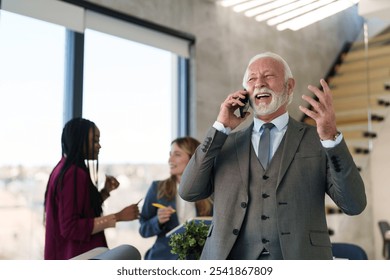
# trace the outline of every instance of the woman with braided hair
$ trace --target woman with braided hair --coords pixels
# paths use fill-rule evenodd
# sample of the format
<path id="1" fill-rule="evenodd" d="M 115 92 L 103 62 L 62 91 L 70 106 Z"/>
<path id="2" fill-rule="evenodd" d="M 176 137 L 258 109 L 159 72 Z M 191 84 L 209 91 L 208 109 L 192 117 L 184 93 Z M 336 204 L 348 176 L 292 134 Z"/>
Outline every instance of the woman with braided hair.
<path id="1" fill-rule="evenodd" d="M 119 182 L 112 176 L 107 176 L 103 189 L 99 192 L 97 187 L 98 155 L 100 148 L 100 132 L 97 126 L 91 121 L 81 118 L 75 118 L 66 123 L 63 129 L 61 141 L 62 145 L 62 155 L 61 159 L 51 172 L 45 194 L 45 227 L 46 225 L 44 259 L 57 260 L 69 259 L 86 252 L 97 247 L 108 247 L 104 232 L 105 228 L 115 227 L 117 221 L 129 221 L 137 219 L 139 215 L 138 204 L 133 204 L 126 207 L 118 213 L 103 216 L 102 203 L 110 196 L 110 192 L 119 186 Z M 92 173 L 95 180 L 90 177 Z M 89 165 L 92 160 L 92 167 Z"/>

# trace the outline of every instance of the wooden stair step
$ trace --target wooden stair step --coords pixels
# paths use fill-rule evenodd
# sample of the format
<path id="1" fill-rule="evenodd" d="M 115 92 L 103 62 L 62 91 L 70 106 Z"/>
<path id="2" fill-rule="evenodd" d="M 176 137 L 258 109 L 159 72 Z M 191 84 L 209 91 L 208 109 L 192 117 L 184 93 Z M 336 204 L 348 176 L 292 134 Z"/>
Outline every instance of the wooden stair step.
<path id="1" fill-rule="evenodd" d="M 366 69 L 360 71 L 356 71 L 352 73 L 347 73 L 336 75 L 332 77 L 328 78 L 328 84 L 332 87 L 336 87 L 342 85 L 350 84 L 358 82 L 366 81 L 367 79 L 371 80 L 384 79 L 388 79 L 390 82 L 390 67 L 385 67 L 381 68 L 373 69 L 367 72 Z"/>
<path id="2" fill-rule="evenodd" d="M 368 39 L 368 48 L 369 48 L 376 45 L 385 44 L 389 42 L 390 42 L 390 32 L 385 32 L 387 33 L 384 33 Z M 353 43 L 351 46 L 350 50 L 352 51 L 365 48 L 365 42 L 364 40 L 360 40 L 358 41 Z"/>
<path id="3" fill-rule="evenodd" d="M 336 68 L 336 72 L 337 74 L 348 73 L 353 74 L 354 72 L 361 71 L 368 69 L 371 71 L 371 70 L 379 68 L 388 67 L 389 67 L 390 63 L 390 56 L 387 56 L 383 57 L 378 57 L 369 59 L 366 63 L 366 60 L 361 60 L 349 63 L 343 63 L 337 66 Z"/>
<path id="4" fill-rule="evenodd" d="M 367 109 L 365 108 L 369 107 L 372 109 L 378 109 L 385 108 L 384 103 L 384 102 L 388 102 L 390 105 L 390 94 L 386 94 L 388 95 L 371 95 L 368 97 L 367 95 L 361 96 L 356 96 L 340 98 L 334 98 L 334 108 L 336 112 L 345 111 L 353 109 Z M 383 105 L 380 104 L 381 101 Z"/>
<path id="5" fill-rule="evenodd" d="M 371 47 L 366 51 L 365 49 L 361 50 L 357 50 L 348 52 L 344 57 L 343 55 L 343 63 L 349 63 L 363 60 L 364 62 L 367 58 L 369 59 L 377 57 L 388 56 L 390 53 L 390 45 L 382 45 L 384 46 Z"/>
<path id="6" fill-rule="evenodd" d="M 332 88 L 332 93 L 334 98 L 337 99 L 338 97 L 359 96 L 368 96 L 368 93 L 376 95 L 383 94 L 383 95 L 390 94 L 390 91 L 386 91 L 385 88 L 385 82 L 387 82 L 388 81 L 382 79 L 368 84 L 364 82 L 358 83 L 352 85 L 346 86 L 341 86 L 336 88 Z"/>

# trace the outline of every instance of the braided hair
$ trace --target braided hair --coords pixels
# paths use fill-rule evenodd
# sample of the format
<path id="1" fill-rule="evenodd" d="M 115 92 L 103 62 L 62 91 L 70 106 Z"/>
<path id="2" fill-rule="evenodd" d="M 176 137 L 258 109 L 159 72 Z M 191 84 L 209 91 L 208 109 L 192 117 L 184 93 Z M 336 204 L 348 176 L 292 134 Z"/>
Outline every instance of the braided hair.
<path id="1" fill-rule="evenodd" d="M 91 128 L 94 135 L 96 127 L 94 122 L 81 118 L 74 118 L 66 123 L 63 129 L 61 139 L 62 155 L 65 159 L 64 164 L 59 173 L 59 176 L 55 182 L 55 187 L 54 196 L 50 198 L 47 197 L 49 184 L 48 182 L 45 195 L 45 213 L 46 211 L 46 203 L 47 199 L 53 199 L 55 202 L 55 197 L 63 188 L 63 179 L 65 174 L 71 166 L 76 166 L 86 171 L 90 176 L 89 184 L 90 202 L 96 217 L 100 216 L 102 213 L 102 206 L 103 200 L 97 188 L 98 181 L 96 176 L 98 169 L 98 161 L 96 158 L 96 165 L 94 165 L 92 171 L 96 177 L 94 183 L 91 178 L 90 165 L 88 159 L 93 159 L 94 150 L 92 146 L 92 156 L 88 154 L 90 150 L 89 135 Z M 73 175 L 74 177 L 74 185 L 73 183 L 75 198 L 74 206 L 76 207 L 77 203 L 77 192 L 76 188 L 77 176 L 76 168 Z"/>

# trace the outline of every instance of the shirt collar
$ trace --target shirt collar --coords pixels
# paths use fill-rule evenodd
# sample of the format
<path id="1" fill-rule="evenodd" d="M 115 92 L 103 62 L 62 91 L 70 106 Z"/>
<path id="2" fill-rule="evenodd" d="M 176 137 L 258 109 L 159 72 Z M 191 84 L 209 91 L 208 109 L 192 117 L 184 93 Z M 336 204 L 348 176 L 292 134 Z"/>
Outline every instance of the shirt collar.
<path id="1" fill-rule="evenodd" d="M 288 123 L 289 117 L 289 116 L 288 112 L 285 113 L 276 118 L 271 121 L 279 131 L 286 127 Z M 257 118 L 254 118 L 254 123 L 253 130 L 257 132 L 259 132 L 261 127 L 265 122 Z"/>

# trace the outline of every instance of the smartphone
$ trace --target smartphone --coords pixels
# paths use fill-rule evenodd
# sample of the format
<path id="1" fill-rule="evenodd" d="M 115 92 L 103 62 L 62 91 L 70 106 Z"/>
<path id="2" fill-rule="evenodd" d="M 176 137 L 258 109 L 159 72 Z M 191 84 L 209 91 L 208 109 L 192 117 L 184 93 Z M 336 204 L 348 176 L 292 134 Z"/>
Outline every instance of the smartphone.
<path id="1" fill-rule="evenodd" d="M 244 118 L 246 113 L 249 109 L 249 94 L 247 94 L 245 98 L 245 99 L 240 98 L 240 101 L 244 103 L 244 106 L 241 106 L 239 109 L 241 118 Z M 245 88 L 244 90 L 246 91 Z"/>

